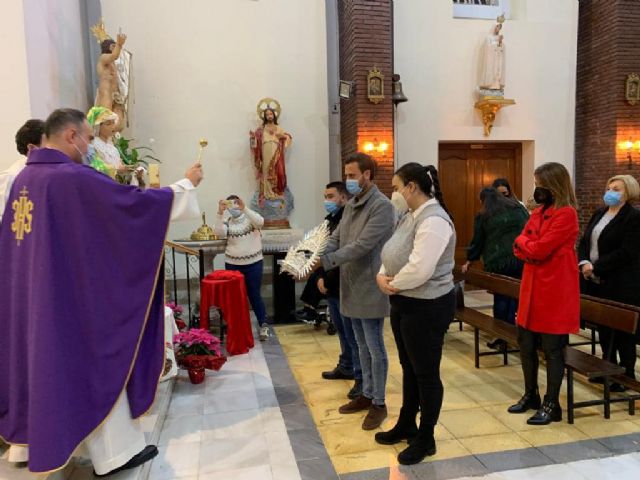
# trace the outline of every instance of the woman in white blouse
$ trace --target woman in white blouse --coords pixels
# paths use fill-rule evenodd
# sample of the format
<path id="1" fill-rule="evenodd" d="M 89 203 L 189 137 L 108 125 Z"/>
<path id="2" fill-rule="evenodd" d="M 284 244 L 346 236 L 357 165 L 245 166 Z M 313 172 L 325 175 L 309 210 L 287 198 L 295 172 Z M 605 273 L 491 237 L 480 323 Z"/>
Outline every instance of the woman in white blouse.
<path id="1" fill-rule="evenodd" d="M 439 372 L 444 336 L 454 315 L 455 305 L 453 273 L 456 236 L 452 220 L 444 203 L 435 167 L 409 163 L 397 170 L 392 181 L 394 191 L 392 200 L 399 210 L 409 210 L 399 222 L 393 235 L 382 250 L 382 266 L 377 276 L 379 289 L 390 296 L 391 310 L 391 324 L 403 372 L 403 400 L 398 423 L 389 431 L 376 433 L 376 442 L 383 444 L 393 444 L 410 439 L 410 445 L 398 455 L 398 462 L 405 465 L 419 463 L 427 456 L 435 454 L 434 428 L 438 420 L 443 398 L 443 387 Z M 419 410 L 421 415 L 419 429 L 416 425 L 416 416 Z"/>

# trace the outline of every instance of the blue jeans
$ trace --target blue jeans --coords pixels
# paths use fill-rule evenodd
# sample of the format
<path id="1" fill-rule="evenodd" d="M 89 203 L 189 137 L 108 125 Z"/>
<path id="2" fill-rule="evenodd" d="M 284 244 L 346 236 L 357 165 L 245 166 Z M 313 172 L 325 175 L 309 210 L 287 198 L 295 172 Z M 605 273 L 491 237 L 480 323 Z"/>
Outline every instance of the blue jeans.
<path id="1" fill-rule="evenodd" d="M 362 382 L 362 372 L 359 359 L 358 346 L 355 337 L 351 321 L 347 318 L 342 316 L 339 310 L 339 297 L 329 297 L 327 299 L 330 312 L 330 317 L 336 328 L 338 335 L 341 349 L 341 353 L 339 357 L 338 366 L 342 369 L 353 373 L 354 379 L 358 382 Z"/>
<path id="2" fill-rule="evenodd" d="M 388 359 L 383 336 L 384 318 L 374 318 L 364 319 L 350 318 L 352 324 L 359 351 L 359 357 L 362 371 L 363 385 L 363 395 L 368 398 L 372 399 L 373 404 L 380 406 L 385 405 L 385 393 L 388 368 Z M 348 317 L 343 317 L 346 321 Z"/>
<path id="3" fill-rule="evenodd" d="M 225 268 L 228 270 L 239 271 L 244 275 L 245 283 L 250 304 L 258 321 L 259 327 L 266 323 L 266 311 L 264 302 L 261 296 L 261 287 L 263 272 L 263 260 L 258 260 L 260 261 L 247 265 L 234 265 L 236 264 L 225 263 Z"/>

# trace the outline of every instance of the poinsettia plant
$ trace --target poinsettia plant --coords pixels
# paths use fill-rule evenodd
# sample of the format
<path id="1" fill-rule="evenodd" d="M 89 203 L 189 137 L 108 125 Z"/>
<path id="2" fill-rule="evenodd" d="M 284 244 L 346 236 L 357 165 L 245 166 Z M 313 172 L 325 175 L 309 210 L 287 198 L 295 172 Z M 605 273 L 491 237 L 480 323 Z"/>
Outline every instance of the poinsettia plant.
<path id="1" fill-rule="evenodd" d="M 196 368 L 204 368 L 214 370 L 219 370 L 226 361 L 226 357 L 222 353 L 220 340 L 205 329 L 193 329 L 179 333 L 174 336 L 174 341 L 176 356 L 179 365 L 189 369 Z"/>

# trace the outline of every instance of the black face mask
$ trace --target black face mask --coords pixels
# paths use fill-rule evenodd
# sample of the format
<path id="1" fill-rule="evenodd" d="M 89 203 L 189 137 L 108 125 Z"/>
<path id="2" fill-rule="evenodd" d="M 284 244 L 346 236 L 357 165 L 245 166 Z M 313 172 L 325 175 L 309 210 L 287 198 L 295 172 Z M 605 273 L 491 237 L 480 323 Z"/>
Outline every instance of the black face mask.
<path id="1" fill-rule="evenodd" d="M 553 204 L 554 200 L 552 192 L 548 189 L 543 187 L 536 187 L 533 194 L 533 198 L 537 204 L 547 207 Z"/>

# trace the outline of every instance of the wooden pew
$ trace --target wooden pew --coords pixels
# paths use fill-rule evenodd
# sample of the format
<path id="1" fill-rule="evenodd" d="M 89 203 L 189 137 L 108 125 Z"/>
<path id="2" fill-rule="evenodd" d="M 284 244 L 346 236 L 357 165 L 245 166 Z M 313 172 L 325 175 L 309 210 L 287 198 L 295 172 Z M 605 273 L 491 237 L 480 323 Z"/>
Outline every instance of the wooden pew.
<path id="1" fill-rule="evenodd" d="M 632 416 L 635 412 L 635 400 L 640 398 L 639 394 L 610 399 L 610 381 L 616 381 L 633 390 L 640 392 L 640 382 L 625 377 L 623 368 L 610 362 L 568 346 L 565 350 L 565 362 L 567 373 L 568 421 L 574 423 L 574 409 L 596 405 L 604 405 L 604 418 L 610 418 L 610 406 L 612 402 L 625 401 L 629 402 L 629 412 Z M 581 319 L 586 323 L 605 326 L 620 331 L 631 333 L 637 330 L 640 308 L 589 296 L 581 295 Z M 455 319 L 465 322 L 474 328 L 474 348 L 475 366 L 479 369 L 479 356 L 502 353 L 504 357 L 504 365 L 508 362 L 506 354 L 510 352 L 505 348 L 503 352 L 479 352 L 479 331 L 481 330 L 512 344 L 517 344 L 517 327 L 504 322 L 465 306 L 459 302 Z M 512 278 L 471 269 L 464 275 L 457 266 L 454 272 L 456 279 L 463 279 L 468 283 L 491 292 L 518 299 L 519 294 L 519 281 Z M 588 378 L 602 377 L 604 381 L 604 393 L 602 399 L 580 402 L 574 401 L 573 378 L 574 371 Z"/>

